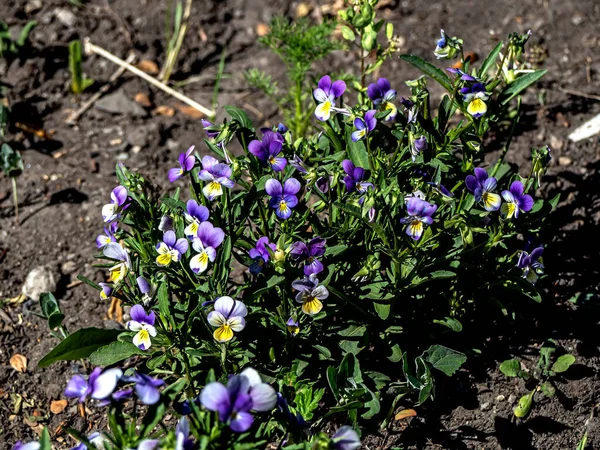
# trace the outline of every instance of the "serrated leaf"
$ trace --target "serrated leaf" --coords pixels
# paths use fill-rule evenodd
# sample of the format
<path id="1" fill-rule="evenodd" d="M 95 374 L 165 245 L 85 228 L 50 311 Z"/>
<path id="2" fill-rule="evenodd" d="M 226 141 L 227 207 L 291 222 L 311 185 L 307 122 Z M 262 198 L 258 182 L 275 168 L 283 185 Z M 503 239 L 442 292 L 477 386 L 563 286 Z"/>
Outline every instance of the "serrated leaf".
<path id="1" fill-rule="evenodd" d="M 106 366 L 111 365 L 135 355 L 146 355 L 149 353 L 140 349 L 131 342 L 123 342 L 118 341 L 110 343 L 109 345 L 101 347 L 89 356 L 90 363 L 97 366 Z"/>
<path id="2" fill-rule="evenodd" d="M 464 363 L 467 359 L 466 355 L 462 353 L 440 345 L 434 345 L 425 351 L 426 361 L 433 367 L 443 372 L 448 376 L 452 376 Z"/>

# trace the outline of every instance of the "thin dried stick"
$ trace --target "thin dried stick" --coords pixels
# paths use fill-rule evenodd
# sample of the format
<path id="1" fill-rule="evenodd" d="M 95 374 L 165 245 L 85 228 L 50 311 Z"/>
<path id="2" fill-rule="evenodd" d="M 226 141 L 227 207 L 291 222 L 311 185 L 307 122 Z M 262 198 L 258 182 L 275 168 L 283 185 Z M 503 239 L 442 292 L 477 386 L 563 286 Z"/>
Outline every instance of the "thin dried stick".
<path id="1" fill-rule="evenodd" d="M 75 124 L 84 113 L 103 95 L 111 88 L 113 83 L 126 71 L 126 68 L 121 66 L 118 70 L 113 73 L 109 79 L 109 82 L 101 87 L 98 92 L 97 92 L 77 110 L 70 115 L 66 120 L 66 123 L 70 125 Z M 135 59 L 135 54 L 131 53 L 128 57 L 126 63 L 132 63 Z"/>
<path id="2" fill-rule="evenodd" d="M 206 115 L 210 117 L 214 116 L 215 112 L 201 105 L 195 101 L 168 86 L 137 68 L 119 58 L 102 48 L 91 43 L 88 37 L 84 42 L 84 47 L 87 54 L 93 53 L 103 57 L 131 72 L 141 78 L 170 95 Z"/>
<path id="3" fill-rule="evenodd" d="M 560 91 L 567 94 L 581 97 L 600 101 L 600 95 L 589 94 L 581 91 L 578 91 L 569 89 L 559 88 Z"/>

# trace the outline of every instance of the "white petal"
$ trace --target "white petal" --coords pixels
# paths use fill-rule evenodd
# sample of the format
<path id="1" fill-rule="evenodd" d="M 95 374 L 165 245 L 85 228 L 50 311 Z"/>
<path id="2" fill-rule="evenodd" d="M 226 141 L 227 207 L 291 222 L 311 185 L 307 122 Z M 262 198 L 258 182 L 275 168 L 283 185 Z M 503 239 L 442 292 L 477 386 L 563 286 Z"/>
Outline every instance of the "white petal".
<path id="1" fill-rule="evenodd" d="M 105 371 L 95 380 L 91 397 L 95 399 L 103 399 L 111 395 L 123 374 L 122 370 L 114 368 L 115 369 L 109 369 Z"/>
<path id="2" fill-rule="evenodd" d="M 247 368 L 242 371 L 240 375 L 244 376 L 248 379 L 249 383 L 249 386 L 252 387 L 262 383 L 262 382 L 261 378 L 259 374 L 255 369 L 251 368 Z"/>
<path id="3" fill-rule="evenodd" d="M 277 396 L 275 391 L 272 387 L 265 383 L 261 383 L 252 387 L 250 393 L 252 400 L 253 405 L 252 408 L 257 411 L 268 411 L 272 410 L 275 406 L 277 401 Z"/>
<path id="4" fill-rule="evenodd" d="M 215 326 L 213 327 L 218 327 L 226 323 L 227 321 L 225 317 L 219 312 L 218 311 L 214 311 L 209 314 L 207 319 L 210 325 Z"/>
<path id="5" fill-rule="evenodd" d="M 134 320 L 131 320 L 127 322 L 127 328 L 132 331 L 136 332 L 142 329 L 143 327 L 144 326 L 140 323 Z"/>

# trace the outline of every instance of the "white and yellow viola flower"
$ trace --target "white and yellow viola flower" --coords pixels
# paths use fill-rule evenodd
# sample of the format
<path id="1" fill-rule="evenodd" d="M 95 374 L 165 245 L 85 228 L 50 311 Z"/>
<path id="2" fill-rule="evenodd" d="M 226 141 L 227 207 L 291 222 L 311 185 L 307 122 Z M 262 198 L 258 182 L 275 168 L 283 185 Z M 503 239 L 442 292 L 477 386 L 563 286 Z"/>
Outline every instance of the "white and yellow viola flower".
<path id="1" fill-rule="evenodd" d="M 329 293 L 326 287 L 322 285 L 319 285 L 319 281 L 314 274 L 295 281 L 291 284 L 293 288 L 299 291 L 296 297 L 296 301 L 302 304 L 302 310 L 305 314 L 314 315 L 320 312 L 323 307 L 322 301 L 329 297 Z"/>
<path id="2" fill-rule="evenodd" d="M 188 241 L 183 238 L 177 239 L 174 231 L 170 230 L 163 233 L 163 241 L 156 244 L 156 249 L 159 254 L 156 259 L 157 264 L 161 266 L 167 266 L 172 262 L 178 262 L 181 257 L 188 249 Z"/>
<path id="3" fill-rule="evenodd" d="M 189 200 L 186 205 L 186 212 L 184 212 L 184 217 L 187 225 L 184 231 L 185 236 L 191 239 L 197 235 L 198 229 L 200 224 L 208 220 L 209 216 L 209 212 L 208 208 L 202 205 L 199 205 L 197 201 L 193 200 Z"/>
<path id="4" fill-rule="evenodd" d="M 216 248 L 223 242 L 225 235 L 224 231 L 220 228 L 216 228 L 209 222 L 203 222 L 198 227 L 197 235 L 193 238 L 192 246 L 197 253 L 197 254 L 190 259 L 190 267 L 195 274 L 202 273 L 207 270 L 209 262 L 214 262 L 216 255 Z"/>
<path id="5" fill-rule="evenodd" d="M 468 103 L 467 112 L 472 116 L 476 118 L 483 116 L 487 111 L 487 106 L 486 102 L 489 98 L 489 94 L 486 92 L 485 85 L 481 83 L 475 83 L 470 86 L 463 87 L 460 91 L 463 96 L 463 100 Z"/>
<path id="6" fill-rule="evenodd" d="M 235 300 L 228 296 L 218 297 L 215 302 L 213 311 L 209 313 L 207 319 L 210 325 L 216 328 L 213 334 L 215 340 L 222 343 L 230 341 L 233 337 L 235 332 L 239 332 L 243 330 L 246 324 L 245 317 L 248 312 L 246 307 L 242 301 Z"/>
<path id="7" fill-rule="evenodd" d="M 132 331 L 137 332 L 133 339 L 133 344 L 142 350 L 147 350 L 151 345 L 151 337 L 156 337 L 157 333 L 155 326 L 154 328 L 155 318 L 155 313 L 152 311 L 147 315 L 144 309 L 141 305 L 134 305 L 130 312 L 131 320 L 127 322 L 127 328 Z"/>
<path id="8" fill-rule="evenodd" d="M 119 244 L 115 242 L 109 242 L 103 249 L 103 254 L 108 258 L 119 261 L 119 263 L 109 269 L 110 277 L 111 282 L 118 283 L 125 278 L 131 268 L 131 264 L 128 252 Z"/>
<path id="9" fill-rule="evenodd" d="M 232 174 L 232 170 L 230 166 L 223 163 L 219 163 L 217 159 L 211 156 L 207 155 L 202 158 L 202 169 L 198 175 L 199 179 L 207 182 L 202 191 L 206 198 L 210 201 L 223 194 L 223 186 L 229 188 L 233 188 L 235 184 L 233 180 L 231 180 Z"/>
<path id="10" fill-rule="evenodd" d="M 336 99 L 342 96 L 347 86 L 343 80 L 338 80 L 332 83 L 331 78 L 327 75 L 326 75 L 320 79 L 318 83 L 318 88 L 313 91 L 313 95 L 318 104 L 315 110 L 315 115 L 318 120 L 325 121 L 329 120 L 332 112 L 336 112 L 337 110 L 335 106 Z"/>

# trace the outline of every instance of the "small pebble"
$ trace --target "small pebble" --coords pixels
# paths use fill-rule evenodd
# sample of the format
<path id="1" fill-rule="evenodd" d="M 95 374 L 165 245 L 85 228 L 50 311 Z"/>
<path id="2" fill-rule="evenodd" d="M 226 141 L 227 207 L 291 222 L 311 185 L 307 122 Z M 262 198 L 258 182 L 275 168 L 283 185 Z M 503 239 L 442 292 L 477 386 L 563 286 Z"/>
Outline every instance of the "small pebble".
<path id="1" fill-rule="evenodd" d="M 40 266 L 31 270 L 28 274 L 22 289 L 22 294 L 33 300 L 38 301 L 41 293 L 46 292 L 55 292 L 57 287 L 55 274 L 53 270 L 47 266 Z"/>
<path id="2" fill-rule="evenodd" d="M 489 409 L 491 405 L 490 402 L 486 402 L 480 405 L 480 409 L 481 411 L 485 411 Z"/>
<path id="3" fill-rule="evenodd" d="M 567 166 L 572 164 L 572 160 L 570 157 L 564 156 L 560 156 L 558 159 L 559 165 L 563 166 Z"/>
<path id="4" fill-rule="evenodd" d="M 505 396 L 501 394 L 496 397 L 496 401 L 499 402 L 501 402 L 505 400 Z"/>

